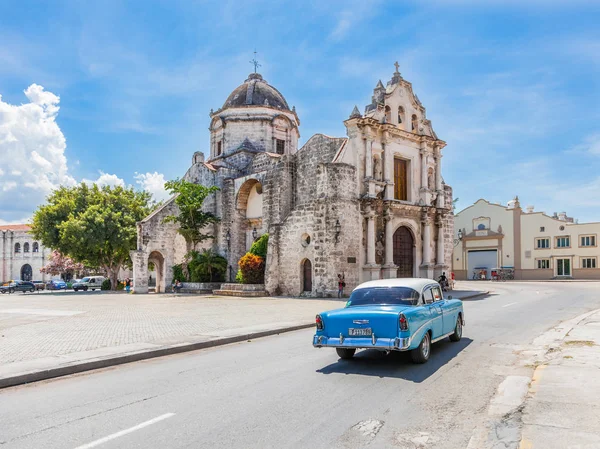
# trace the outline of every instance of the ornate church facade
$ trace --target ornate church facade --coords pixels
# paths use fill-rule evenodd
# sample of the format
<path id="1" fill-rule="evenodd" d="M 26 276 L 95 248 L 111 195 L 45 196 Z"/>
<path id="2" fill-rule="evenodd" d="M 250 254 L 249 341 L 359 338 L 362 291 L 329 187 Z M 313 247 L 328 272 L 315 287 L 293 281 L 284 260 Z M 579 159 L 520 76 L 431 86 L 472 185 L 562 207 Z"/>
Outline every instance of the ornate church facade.
<path id="1" fill-rule="evenodd" d="M 231 93 L 221 108 L 210 113 L 210 151 L 207 158 L 197 151 L 184 178 L 189 181 L 219 187 L 219 191 L 204 202 L 205 209 L 217 215 L 221 220 L 212 230 L 214 238 L 206 245 L 228 259 L 228 281 L 233 281 L 238 268 L 237 262 L 261 234 L 270 233 L 264 286 L 270 295 L 290 295 L 327 296 L 336 292 L 338 274 L 344 274 L 347 292 L 366 280 L 400 277 L 435 277 L 450 268 L 453 244 L 452 188 L 444 183 L 441 170 L 442 150 L 446 143 L 437 137 L 411 84 L 402 78 L 397 68 L 386 86 L 379 80 L 373 92 L 372 101 L 361 114 L 356 106 L 345 123 L 347 138 L 337 138 L 316 134 L 298 149 L 300 118 L 280 92 L 255 73 Z M 134 265 L 135 292 L 148 291 L 148 262 L 155 263 L 157 278 L 157 291 L 167 291 L 172 281 L 172 266 L 183 259 L 187 247 L 174 224 L 163 224 L 164 217 L 178 212 L 172 198 L 138 224 L 138 249 L 131 254 Z"/>

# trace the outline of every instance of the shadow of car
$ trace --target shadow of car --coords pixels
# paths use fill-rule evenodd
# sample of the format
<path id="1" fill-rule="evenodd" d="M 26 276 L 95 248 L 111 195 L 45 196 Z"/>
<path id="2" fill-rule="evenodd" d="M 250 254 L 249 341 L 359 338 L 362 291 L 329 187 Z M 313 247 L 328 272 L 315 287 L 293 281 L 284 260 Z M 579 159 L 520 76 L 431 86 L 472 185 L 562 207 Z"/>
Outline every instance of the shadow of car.
<path id="1" fill-rule="evenodd" d="M 435 348 L 427 364 L 412 364 L 410 354 L 406 352 L 399 352 L 393 351 L 387 354 L 378 350 L 369 349 L 358 352 L 352 359 L 347 360 L 339 359 L 337 363 L 330 364 L 316 371 L 322 374 L 337 374 L 371 376 L 383 378 L 394 378 L 403 379 L 420 384 L 456 357 L 468 346 L 472 343 L 471 339 L 464 337 L 458 342 L 452 343 L 447 339 L 434 344 Z"/>

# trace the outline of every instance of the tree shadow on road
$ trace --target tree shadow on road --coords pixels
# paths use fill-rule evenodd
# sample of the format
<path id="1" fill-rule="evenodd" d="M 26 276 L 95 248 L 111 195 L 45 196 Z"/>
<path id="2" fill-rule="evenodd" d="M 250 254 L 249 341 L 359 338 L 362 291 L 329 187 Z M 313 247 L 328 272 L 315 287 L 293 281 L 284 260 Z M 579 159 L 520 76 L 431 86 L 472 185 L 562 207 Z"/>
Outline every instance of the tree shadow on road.
<path id="1" fill-rule="evenodd" d="M 374 376 L 382 378 L 396 378 L 403 379 L 417 383 L 421 383 L 428 378 L 458 355 L 463 350 L 474 341 L 464 337 L 459 342 L 453 343 L 446 339 L 432 345 L 430 358 L 427 363 L 421 365 L 412 363 L 409 352 L 391 352 L 387 355 L 383 352 L 371 349 L 358 351 L 351 360 L 340 360 L 316 371 L 322 374 L 337 374 Z M 337 354 L 332 350 L 332 356 L 337 358 Z"/>

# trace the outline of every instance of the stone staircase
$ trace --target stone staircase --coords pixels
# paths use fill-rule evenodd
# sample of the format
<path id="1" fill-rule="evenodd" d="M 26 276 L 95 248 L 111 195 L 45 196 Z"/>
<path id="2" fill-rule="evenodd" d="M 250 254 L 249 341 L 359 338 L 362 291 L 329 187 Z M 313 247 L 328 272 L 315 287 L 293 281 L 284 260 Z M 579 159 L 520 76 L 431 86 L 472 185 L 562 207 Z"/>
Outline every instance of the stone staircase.
<path id="1" fill-rule="evenodd" d="M 264 284 L 249 284 L 227 283 L 223 283 L 219 290 L 213 290 L 213 294 L 218 295 L 228 296 L 247 297 L 259 297 L 268 296 Z"/>

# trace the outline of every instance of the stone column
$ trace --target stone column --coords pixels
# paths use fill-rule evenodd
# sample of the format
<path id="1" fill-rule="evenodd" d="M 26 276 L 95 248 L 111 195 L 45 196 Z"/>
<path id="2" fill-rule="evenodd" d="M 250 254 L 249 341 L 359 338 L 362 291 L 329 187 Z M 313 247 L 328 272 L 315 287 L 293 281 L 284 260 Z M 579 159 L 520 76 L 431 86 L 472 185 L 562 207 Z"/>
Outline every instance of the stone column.
<path id="1" fill-rule="evenodd" d="M 442 185 L 441 166 L 441 160 L 442 156 L 439 151 L 435 155 L 435 188 L 437 192 L 437 197 L 436 204 L 437 202 L 437 207 L 442 208 L 444 207 L 444 193 Z"/>
<path id="2" fill-rule="evenodd" d="M 394 235 L 393 217 L 389 209 L 385 217 L 385 257 L 384 274 L 384 278 L 388 279 L 397 277 L 397 266 L 395 266 L 393 259 L 393 233 Z"/>
<path id="3" fill-rule="evenodd" d="M 366 247 L 367 253 L 366 264 L 363 268 L 366 280 L 374 280 L 379 279 L 379 275 L 380 269 L 379 265 L 376 265 L 375 251 L 376 247 L 375 224 L 375 212 L 369 207 L 365 216 L 367 220 L 367 236 Z"/>
<path id="4" fill-rule="evenodd" d="M 422 253 L 423 255 L 422 259 L 421 271 L 421 275 L 428 278 L 433 278 L 433 265 L 431 261 L 432 256 L 431 251 L 431 220 L 425 212 L 422 219 L 423 229 L 423 248 Z"/>
<path id="5" fill-rule="evenodd" d="M 420 150 L 421 160 L 421 189 L 427 188 L 428 183 L 427 176 L 427 167 L 426 160 L 427 156 L 425 148 Z"/>
<path id="6" fill-rule="evenodd" d="M 443 271 L 447 268 L 444 263 L 445 259 L 444 255 L 444 228 L 442 218 L 441 216 L 437 224 L 438 228 L 437 252 L 436 259 L 436 265 L 439 271 Z"/>
<path id="7" fill-rule="evenodd" d="M 373 178 L 373 167 L 372 146 L 373 142 L 368 136 L 365 140 L 365 178 Z"/>
<path id="8" fill-rule="evenodd" d="M 11 279 L 20 278 L 17 276 L 18 277 L 13 276 L 13 268 L 14 254 L 15 256 L 14 249 L 14 231 L 9 231 L 10 233 L 10 241 L 8 250 L 9 258 L 9 279 Z"/>
<path id="9" fill-rule="evenodd" d="M 146 253 L 140 249 L 134 251 L 130 251 L 130 256 L 133 263 L 133 275 L 134 283 L 133 290 L 135 294 L 144 293 L 148 293 L 148 262 Z M 157 273 L 160 268 L 157 265 Z M 158 287 L 158 278 L 157 280 L 157 289 Z"/>
<path id="10" fill-rule="evenodd" d="M 393 182 L 394 176 L 394 157 L 387 143 L 384 146 L 384 151 L 382 155 L 382 158 L 384 162 L 384 173 L 383 171 L 384 182 L 386 183 L 384 196 L 385 200 L 394 200 L 394 186 Z"/>

